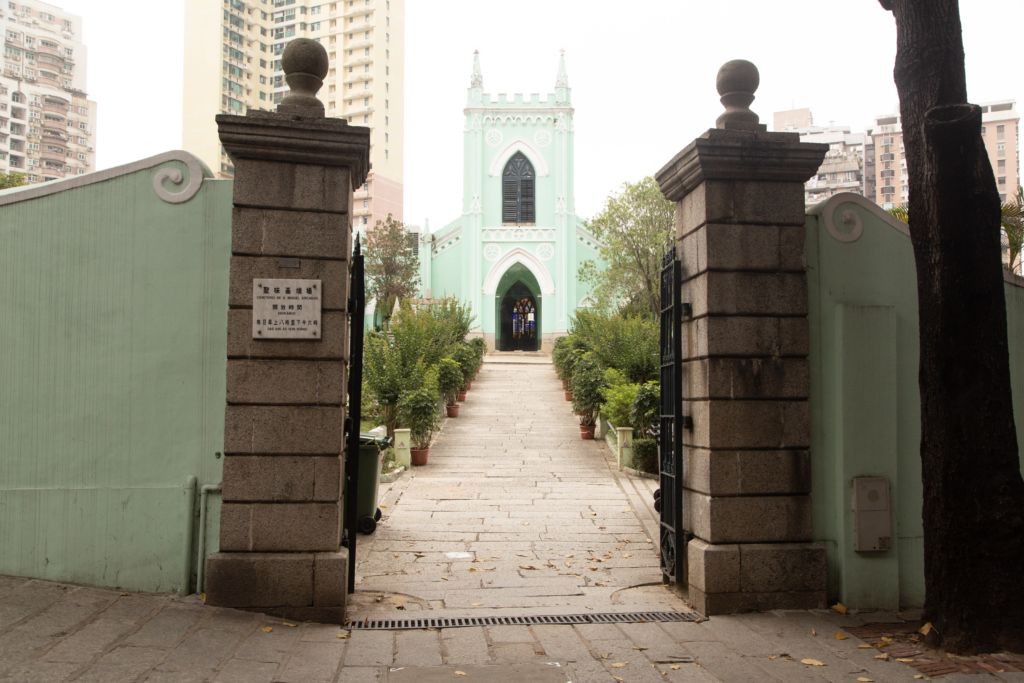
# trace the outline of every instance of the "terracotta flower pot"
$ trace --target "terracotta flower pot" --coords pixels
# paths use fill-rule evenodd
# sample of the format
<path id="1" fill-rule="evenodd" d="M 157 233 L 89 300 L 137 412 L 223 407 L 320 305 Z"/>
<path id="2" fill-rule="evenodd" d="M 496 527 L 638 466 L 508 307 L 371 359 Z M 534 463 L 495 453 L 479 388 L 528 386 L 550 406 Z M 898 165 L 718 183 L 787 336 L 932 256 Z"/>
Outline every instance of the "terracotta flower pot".
<path id="1" fill-rule="evenodd" d="M 410 454 L 411 464 L 414 466 L 423 466 L 428 464 L 429 447 L 426 448 L 410 448 Z"/>
<path id="2" fill-rule="evenodd" d="M 581 439 L 594 439 L 595 425 L 584 425 L 582 424 L 579 426 Z"/>
<path id="3" fill-rule="evenodd" d="M 568 390 L 567 389 L 564 393 L 565 400 L 571 402 L 573 399 L 573 395 L 572 391 Z"/>
<path id="4" fill-rule="evenodd" d="M 456 403 L 446 404 L 446 413 L 448 418 L 457 418 L 459 414 L 459 410 L 460 406 Z"/>
<path id="5" fill-rule="evenodd" d="M 457 400 L 461 402 L 467 401 L 466 400 L 466 392 L 464 391 L 459 391 L 457 395 Z"/>

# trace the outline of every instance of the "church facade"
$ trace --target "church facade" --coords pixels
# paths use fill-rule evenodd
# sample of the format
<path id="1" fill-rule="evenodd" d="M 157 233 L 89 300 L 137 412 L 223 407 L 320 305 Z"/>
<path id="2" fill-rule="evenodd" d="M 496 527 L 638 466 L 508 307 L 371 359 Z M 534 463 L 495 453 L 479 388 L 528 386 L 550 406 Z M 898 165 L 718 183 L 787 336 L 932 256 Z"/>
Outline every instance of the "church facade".
<path id="1" fill-rule="evenodd" d="M 478 53 L 474 53 L 474 61 L 465 114 L 464 139 L 464 184 L 461 216 L 435 233 L 420 234 L 420 276 L 425 298 L 455 297 L 472 307 L 477 332 L 483 335 L 490 348 L 500 350 L 548 350 L 555 337 L 565 334 L 576 308 L 588 306 L 590 290 L 576 279 L 582 261 L 598 259 L 598 241 L 582 227 L 574 206 L 573 113 L 564 56 L 560 58 L 554 92 L 546 95 L 490 95 L 484 91 Z"/>

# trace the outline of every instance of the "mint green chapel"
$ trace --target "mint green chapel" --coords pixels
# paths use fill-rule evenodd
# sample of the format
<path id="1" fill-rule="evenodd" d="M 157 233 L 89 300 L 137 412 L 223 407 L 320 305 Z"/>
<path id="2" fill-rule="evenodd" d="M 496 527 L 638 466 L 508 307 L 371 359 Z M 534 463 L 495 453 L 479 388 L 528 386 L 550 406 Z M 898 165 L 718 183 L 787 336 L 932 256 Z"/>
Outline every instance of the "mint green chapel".
<path id="1" fill-rule="evenodd" d="M 586 260 L 597 260 L 597 240 L 583 228 L 575 212 L 573 118 L 564 52 L 561 56 L 554 91 L 542 99 L 539 94 L 490 95 L 484 91 L 478 53 L 475 53 L 465 115 L 464 140 L 464 184 L 461 216 L 437 232 L 420 235 L 420 272 L 424 298 L 456 297 L 470 306 L 476 318 L 477 332 L 482 334 L 491 349 L 503 350 L 549 350 L 554 338 L 565 334 L 576 308 L 590 305 L 590 290 L 576 279 L 579 265 Z"/>

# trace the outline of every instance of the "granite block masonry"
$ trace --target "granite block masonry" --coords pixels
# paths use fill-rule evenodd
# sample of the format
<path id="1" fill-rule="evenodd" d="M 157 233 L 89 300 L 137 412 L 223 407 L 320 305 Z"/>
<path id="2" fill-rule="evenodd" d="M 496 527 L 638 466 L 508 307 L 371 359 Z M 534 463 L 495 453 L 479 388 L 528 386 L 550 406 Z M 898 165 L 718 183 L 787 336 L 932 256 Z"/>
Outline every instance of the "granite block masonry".
<path id="1" fill-rule="evenodd" d="M 354 188 L 363 185 L 369 168 L 369 129 L 324 117 L 324 107 L 315 96 L 329 67 L 325 49 L 313 40 L 299 39 L 288 44 L 281 60 L 291 90 L 274 112 L 254 111 L 245 116 L 217 116 L 220 139 L 234 164 L 234 179 L 227 354 L 227 395 L 220 550 L 207 560 L 205 588 L 208 604 L 266 612 L 288 618 L 344 623 L 348 553 L 341 547 L 344 431 L 349 327 L 347 305 L 351 242 L 351 202 Z"/>
<path id="2" fill-rule="evenodd" d="M 696 537 L 687 544 L 688 598 L 705 615 L 780 608 L 824 607 L 826 574 L 824 546 L 812 543 L 809 489 L 810 442 L 807 294 L 803 253 L 804 211 L 803 183 L 816 172 L 829 146 L 801 143 L 797 133 L 769 133 L 749 108 L 760 79 L 754 64 L 737 59 L 722 66 L 716 84 L 726 110 L 711 129 L 688 145 L 655 175 L 665 197 L 677 203 L 675 245 L 682 267 L 681 301 L 692 305 L 692 316 L 682 321 L 683 377 L 682 414 L 692 416 L 693 429 L 684 432 L 684 526 Z"/>

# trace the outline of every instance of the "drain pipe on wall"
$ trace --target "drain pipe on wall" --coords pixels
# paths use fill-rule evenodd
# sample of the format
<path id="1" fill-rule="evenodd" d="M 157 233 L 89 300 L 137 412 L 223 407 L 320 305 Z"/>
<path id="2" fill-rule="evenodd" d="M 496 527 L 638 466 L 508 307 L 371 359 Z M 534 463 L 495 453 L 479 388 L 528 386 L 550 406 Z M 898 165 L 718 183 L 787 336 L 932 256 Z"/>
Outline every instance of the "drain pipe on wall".
<path id="1" fill-rule="evenodd" d="M 222 483 L 203 485 L 200 490 L 200 512 L 197 549 L 197 572 L 196 593 L 201 594 L 204 590 L 204 582 L 206 551 L 206 530 L 207 502 L 208 496 L 212 493 L 218 493 L 222 492 Z"/>
<path id="2" fill-rule="evenodd" d="M 191 578 L 191 566 L 190 557 L 192 545 L 193 533 L 193 527 L 192 523 L 195 506 L 195 498 L 197 481 L 197 477 L 193 475 L 189 475 L 183 488 L 186 502 L 186 514 L 187 526 L 185 536 L 186 540 L 184 556 L 184 560 L 182 568 L 183 573 L 181 584 L 176 592 L 180 595 L 187 595 Z"/>

